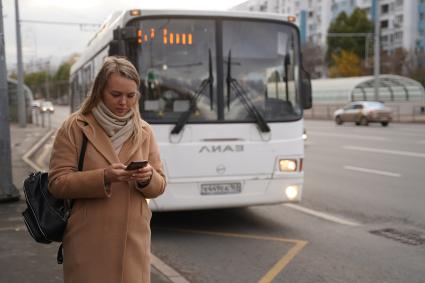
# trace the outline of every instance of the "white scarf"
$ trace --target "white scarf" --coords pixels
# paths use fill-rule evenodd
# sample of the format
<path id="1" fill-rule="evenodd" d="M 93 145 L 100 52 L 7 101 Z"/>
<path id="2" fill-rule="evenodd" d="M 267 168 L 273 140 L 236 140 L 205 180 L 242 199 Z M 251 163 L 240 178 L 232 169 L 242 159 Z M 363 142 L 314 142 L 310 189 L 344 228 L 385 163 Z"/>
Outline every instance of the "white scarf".
<path id="1" fill-rule="evenodd" d="M 103 102 L 104 101 L 100 101 L 92 110 L 93 115 L 97 121 L 102 127 L 110 138 L 114 149 L 117 154 L 119 153 L 125 141 L 133 134 L 134 128 L 134 123 L 132 118 L 134 114 L 132 109 L 124 116 L 120 117 L 111 112 Z"/>

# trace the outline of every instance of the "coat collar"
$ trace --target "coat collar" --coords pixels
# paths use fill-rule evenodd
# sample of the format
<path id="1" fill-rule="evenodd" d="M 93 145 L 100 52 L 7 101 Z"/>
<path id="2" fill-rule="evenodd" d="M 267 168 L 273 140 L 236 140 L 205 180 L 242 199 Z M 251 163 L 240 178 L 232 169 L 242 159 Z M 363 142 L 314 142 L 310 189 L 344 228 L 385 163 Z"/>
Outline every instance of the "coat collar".
<path id="1" fill-rule="evenodd" d="M 91 113 L 86 115 L 79 114 L 77 119 L 78 123 L 77 124 L 93 146 L 97 151 L 101 153 L 110 164 L 115 163 L 120 163 L 120 162 L 125 164 L 132 160 L 131 157 L 137 150 L 134 149 L 135 145 L 129 140 L 125 141 L 118 155 L 114 150 L 112 144 L 109 138 L 106 133 Z M 142 123 L 142 145 L 149 135 L 149 132 L 147 131 L 145 123 L 140 122 Z"/>

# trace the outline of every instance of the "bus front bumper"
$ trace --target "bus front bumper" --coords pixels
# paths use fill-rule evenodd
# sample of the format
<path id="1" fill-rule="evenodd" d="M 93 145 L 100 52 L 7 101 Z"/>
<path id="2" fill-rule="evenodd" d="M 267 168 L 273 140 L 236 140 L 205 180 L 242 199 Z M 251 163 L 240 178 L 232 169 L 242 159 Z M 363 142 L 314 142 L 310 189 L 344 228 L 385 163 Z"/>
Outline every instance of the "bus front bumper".
<path id="1" fill-rule="evenodd" d="M 163 195 L 155 199 L 150 200 L 150 206 L 153 211 L 171 211 L 186 210 L 209 209 L 240 207 L 259 205 L 273 204 L 289 202 L 301 202 L 303 183 L 303 173 L 298 173 L 291 176 L 278 176 L 281 178 L 257 178 L 253 179 L 235 178 L 235 177 L 217 180 L 183 180 L 177 181 L 169 180 L 167 187 Z"/>

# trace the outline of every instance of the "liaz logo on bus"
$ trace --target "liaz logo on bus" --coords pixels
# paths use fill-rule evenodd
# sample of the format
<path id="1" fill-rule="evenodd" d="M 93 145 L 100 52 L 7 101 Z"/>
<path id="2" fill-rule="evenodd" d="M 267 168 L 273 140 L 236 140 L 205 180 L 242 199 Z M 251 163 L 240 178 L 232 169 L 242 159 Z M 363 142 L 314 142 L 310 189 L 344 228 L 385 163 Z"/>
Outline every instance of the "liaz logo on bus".
<path id="1" fill-rule="evenodd" d="M 214 145 L 210 146 L 202 146 L 199 151 L 198 153 L 216 153 L 235 152 L 240 152 L 244 151 L 244 146 L 242 145 Z"/>

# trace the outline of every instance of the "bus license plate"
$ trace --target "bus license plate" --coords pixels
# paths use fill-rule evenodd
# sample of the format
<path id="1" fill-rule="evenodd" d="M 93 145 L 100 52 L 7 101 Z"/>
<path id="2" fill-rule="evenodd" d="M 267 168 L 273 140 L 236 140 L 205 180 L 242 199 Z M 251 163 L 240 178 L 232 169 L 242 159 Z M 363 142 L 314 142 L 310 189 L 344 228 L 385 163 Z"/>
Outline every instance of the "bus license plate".
<path id="1" fill-rule="evenodd" d="M 241 183 L 218 183 L 214 184 L 201 184 L 201 195 L 213 195 L 232 194 L 236 194 L 241 193 Z"/>

